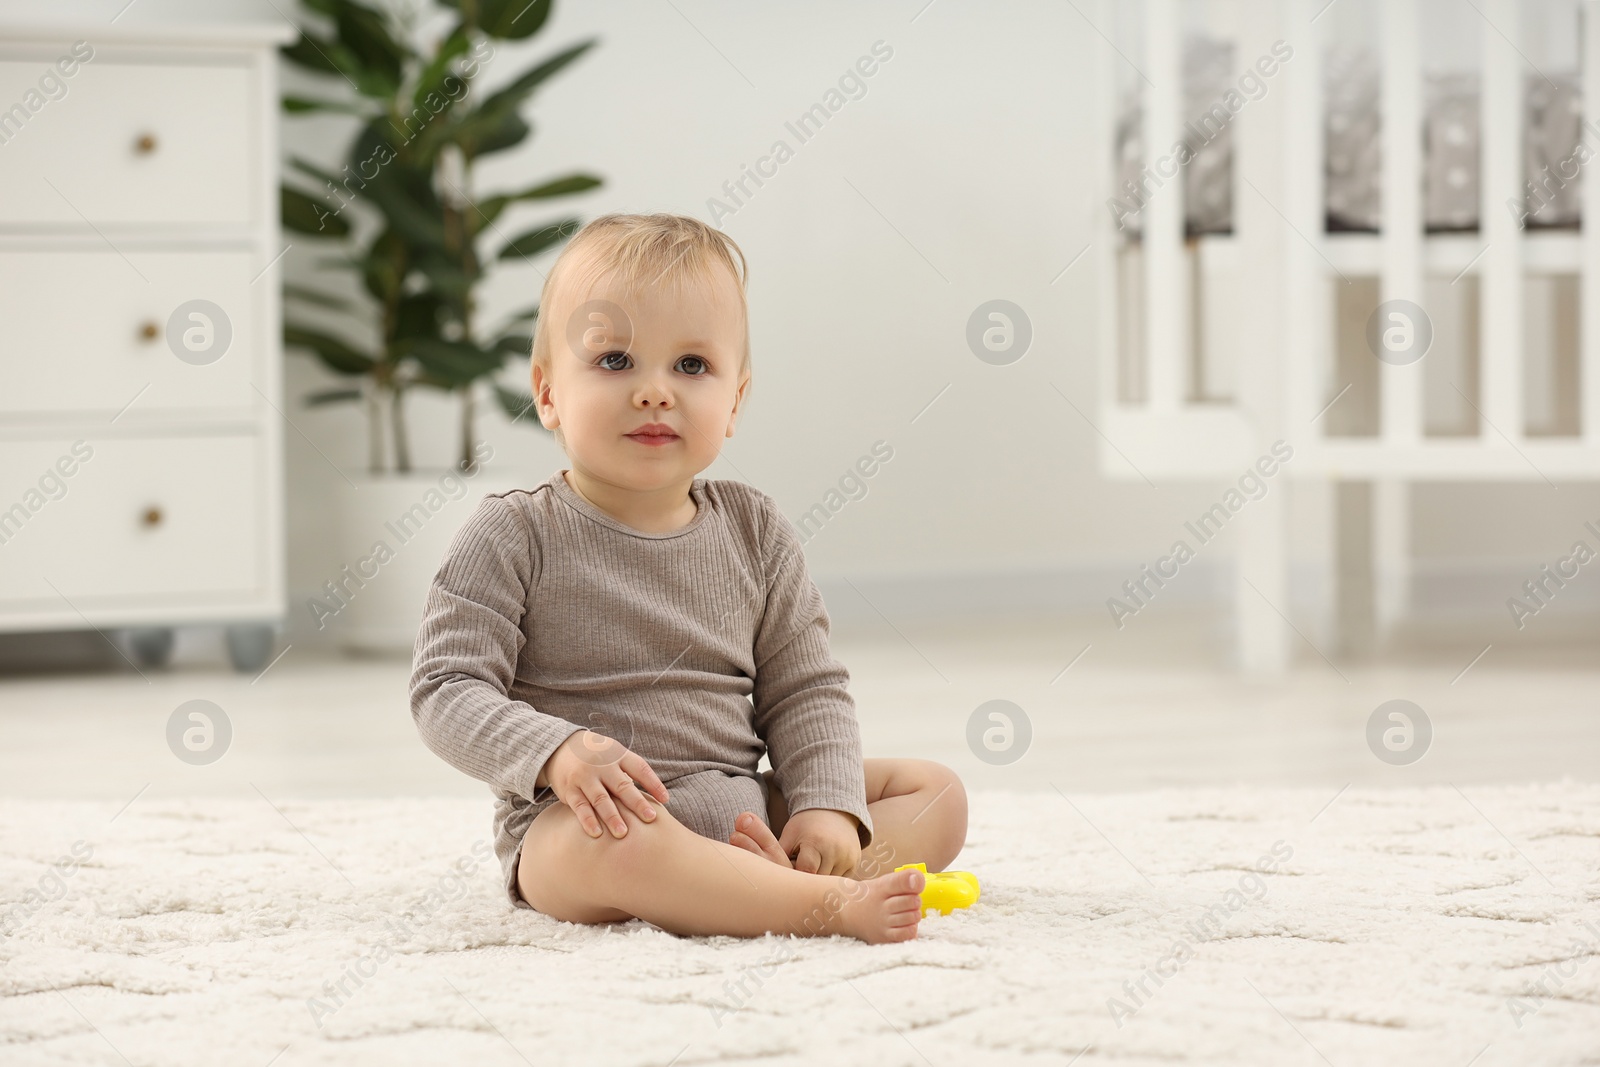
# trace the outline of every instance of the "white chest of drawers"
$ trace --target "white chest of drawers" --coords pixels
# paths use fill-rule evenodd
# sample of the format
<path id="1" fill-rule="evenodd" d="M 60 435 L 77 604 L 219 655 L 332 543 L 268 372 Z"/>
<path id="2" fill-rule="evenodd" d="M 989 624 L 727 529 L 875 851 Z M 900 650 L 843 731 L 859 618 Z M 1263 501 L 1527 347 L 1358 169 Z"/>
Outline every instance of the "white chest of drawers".
<path id="1" fill-rule="evenodd" d="M 160 661 L 175 624 L 227 624 L 235 665 L 246 670 L 262 662 L 285 606 L 280 317 L 276 48 L 294 35 L 288 24 L 218 29 L 0 26 L 0 632 L 136 628 L 142 660 Z"/>

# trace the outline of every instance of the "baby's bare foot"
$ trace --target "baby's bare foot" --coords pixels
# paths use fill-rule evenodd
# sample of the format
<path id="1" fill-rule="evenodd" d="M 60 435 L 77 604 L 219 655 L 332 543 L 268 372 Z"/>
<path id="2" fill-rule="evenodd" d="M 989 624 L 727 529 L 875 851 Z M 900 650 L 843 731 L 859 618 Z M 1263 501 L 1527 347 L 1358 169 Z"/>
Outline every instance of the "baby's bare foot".
<path id="1" fill-rule="evenodd" d="M 844 879 L 846 902 L 840 912 L 841 932 L 870 943 L 898 942 L 915 938 L 921 916 L 920 893 L 926 882 L 925 876 L 918 870 L 908 869 L 865 880 Z"/>
<path id="2" fill-rule="evenodd" d="M 783 851 L 778 841 L 764 821 L 752 813 L 744 812 L 737 817 L 735 830 L 730 834 L 729 843 L 784 867 L 793 868 L 793 863 Z"/>

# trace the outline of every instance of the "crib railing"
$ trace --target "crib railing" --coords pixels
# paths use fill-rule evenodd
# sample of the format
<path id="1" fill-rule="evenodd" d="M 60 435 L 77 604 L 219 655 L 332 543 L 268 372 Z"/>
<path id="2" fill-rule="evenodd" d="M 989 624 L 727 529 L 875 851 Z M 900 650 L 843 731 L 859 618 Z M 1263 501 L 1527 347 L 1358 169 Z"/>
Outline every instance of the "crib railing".
<path id="1" fill-rule="evenodd" d="M 1600 450 L 1600 320 L 1600 269 L 1600 174 L 1582 184 L 1582 217 L 1587 223 L 1581 228 L 1581 250 L 1580 293 L 1584 319 L 1580 334 L 1580 415 L 1583 439 L 1591 449 Z M 1600 51 L 1600 3 L 1590 0 L 1583 6 L 1583 112 L 1585 123 L 1600 123 Z"/>
<path id="2" fill-rule="evenodd" d="M 1238 395 L 1225 405 L 1196 395 L 1194 271 L 1207 257 L 1192 254 L 1185 237 L 1184 167 L 1163 180 L 1140 210 L 1138 294 L 1118 285 L 1120 251 L 1127 242 L 1108 210 L 1098 211 L 1093 247 L 1105 294 L 1098 344 L 1103 473 L 1113 478 L 1231 478 L 1279 436 L 1296 448 L 1292 476 L 1397 479 L 1541 479 L 1600 477 L 1600 173 L 1582 175 L 1582 226 L 1577 234 L 1528 233 L 1510 207 L 1527 196 L 1523 174 L 1523 59 L 1516 0 L 1475 0 L 1481 13 L 1481 151 L 1478 250 L 1461 273 L 1478 277 L 1479 388 L 1466 398 L 1479 419 L 1476 436 L 1434 437 L 1424 432 L 1422 361 L 1378 367 L 1377 433 L 1367 436 L 1333 435 L 1321 413 L 1342 394 L 1335 358 L 1335 287 L 1350 280 L 1333 248 L 1352 239 L 1325 233 L 1323 99 L 1318 20 L 1328 0 L 1237 0 L 1238 14 L 1230 33 L 1239 70 L 1283 40 L 1294 49 L 1263 97 L 1249 101 L 1232 119 L 1234 228 L 1231 237 L 1199 237 L 1201 243 L 1231 244 L 1249 297 L 1232 312 L 1245 327 L 1238 357 Z M 1374 241 L 1379 301 L 1403 300 L 1427 308 L 1424 282 L 1437 245 L 1461 249 L 1462 236 L 1428 237 L 1422 201 L 1422 27 L 1416 0 L 1385 0 L 1381 5 L 1381 225 Z M 1578 347 L 1579 433 L 1571 437 L 1531 436 L 1524 429 L 1524 284 L 1533 249 L 1536 259 L 1575 263 L 1581 298 Z M 1102 49 L 1096 136 L 1107 201 L 1124 194 L 1115 181 L 1115 88 L 1119 67 L 1139 68 L 1145 162 L 1153 170 L 1183 136 L 1183 0 L 1143 0 L 1141 46 Z M 1580 50 L 1585 118 L 1600 129 L 1600 10 L 1600 0 L 1584 0 Z M 1132 354 L 1118 327 L 1134 298 L 1138 304 L 1141 396 L 1129 398 L 1118 389 Z M 1109 32 L 1116 24 L 1114 0 L 1102 0 L 1098 24 Z M 1538 251 L 1571 244 L 1572 254 Z M 1600 157 L 1583 168 L 1600 172 Z"/>

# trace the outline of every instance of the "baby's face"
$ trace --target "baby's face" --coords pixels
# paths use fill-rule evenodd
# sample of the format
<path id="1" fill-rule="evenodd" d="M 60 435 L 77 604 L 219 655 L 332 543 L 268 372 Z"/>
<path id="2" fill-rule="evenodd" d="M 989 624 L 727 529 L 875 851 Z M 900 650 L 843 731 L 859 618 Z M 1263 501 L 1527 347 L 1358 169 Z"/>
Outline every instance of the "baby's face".
<path id="1" fill-rule="evenodd" d="M 570 459 L 587 474 L 622 488 L 644 491 L 659 489 L 691 479 L 715 460 L 724 439 L 733 435 L 736 414 L 750 376 L 740 370 L 745 331 L 735 279 L 720 270 L 715 282 L 686 282 L 678 295 L 656 289 L 630 296 L 604 280 L 587 291 L 567 293 L 552 310 L 551 369 L 547 378 L 536 365 L 531 380 L 542 423 L 551 430 L 561 427 Z M 652 437 L 638 432 L 649 424 L 665 425 L 666 434 Z"/>

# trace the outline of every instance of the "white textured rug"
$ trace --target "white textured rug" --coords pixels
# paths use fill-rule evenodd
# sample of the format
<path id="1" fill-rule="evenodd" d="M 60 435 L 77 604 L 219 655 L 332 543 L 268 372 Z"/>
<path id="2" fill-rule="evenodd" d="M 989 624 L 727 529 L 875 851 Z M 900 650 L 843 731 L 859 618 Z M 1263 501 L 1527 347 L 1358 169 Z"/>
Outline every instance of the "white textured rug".
<path id="1" fill-rule="evenodd" d="M 1247 789 L 1179 790 L 1126 795 L 974 793 L 969 844 L 958 865 L 981 875 L 984 897 L 972 910 L 926 919 L 915 942 L 871 947 L 842 939 L 680 939 L 638 922 L 586 929 L 506 906 L 488 850 L 489 801 L 138 800 L 118 815 L 114 805 L 5 802 L 0 820 L 0 1063 L 258 1067 L 315 1064 L 695 1064 L 757 1060 L 767 1064 L 1103 1064 L 1562 1065 L 1600 1062 L 1600 785 L 1342 792 Z"/>

